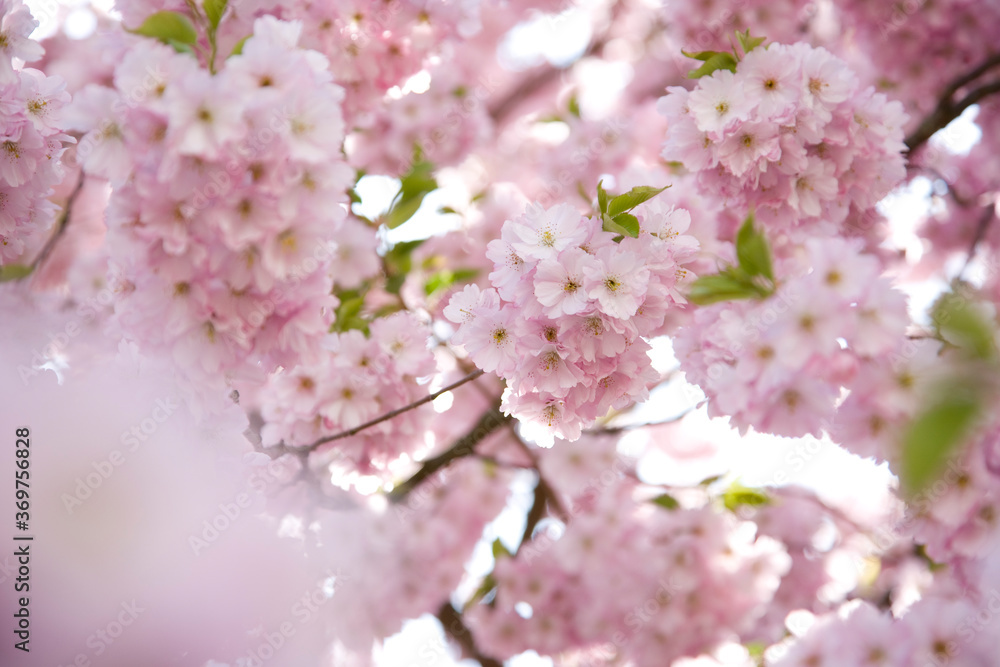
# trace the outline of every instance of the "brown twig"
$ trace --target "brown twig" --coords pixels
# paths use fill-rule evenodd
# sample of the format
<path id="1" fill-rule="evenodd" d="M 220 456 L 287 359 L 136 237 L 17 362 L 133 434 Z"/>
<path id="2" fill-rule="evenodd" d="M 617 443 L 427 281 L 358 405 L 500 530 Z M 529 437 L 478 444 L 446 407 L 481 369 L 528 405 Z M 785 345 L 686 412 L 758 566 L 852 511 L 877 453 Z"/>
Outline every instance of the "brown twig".
<path id="1" fill-rule="evenodd" d="M 994 68 L 1000 66 L 1000 54 L 993 54 L 969 72 L 957 78 L 943 90 L 935 110 L 923 120 L 914 132 L 904 140 L 911 155 L 935 133 L 946 126 L 967 108 L 988 96 L 1000 92 L 1000 81 L 991 82 L 973 90 L 957 102 L 953 101 L 954 96 L 961 90 Z"/>
<path id="2" fill-rule="evenodd" d="M 522 102 L 560 78 L 571 67 L 581 60 L 594 55 L 601 51 L 609 40 L 612 25 L 621 9 L 621 2 L 616 2 L 613 7 L 608 26 L 600 37 L 591 43 L 581 57 L 563 69 L 548 65 L 531 77 L 512 90 L 498 102 L 490 106 L 488 111 L 494 123 L 500 125 L 516 108 Z"/>
<path id="3" fill-rule="evenodd" d="M 477 661 L 484 667 L 502 667 L 502 662 L 494 658 L 482 654 L 475 645 L 473 638 L 460 613 L 446 600 L 439 609 L 436 616 L 442 625 L 446 634 L 458 644 L 462 651 L 462 657 L 468 657 Z"/>
<path id="4" fill-rule="evenodd" d="M 301 449 L 308 452 L 323 444 L 352 436 L 366 429 L 393 418 L 403 413 L 435 400 L 439 396 L 483 375 L 484 371 L 476 370 L 463 378 L 433 393 L 405 406 L 389 412 L 358 426 L 330 436 L 323 437 Z"/>
<path id="5" fill-rule="evenodd" d="M 35 274 L 42 264 L 47 260 L 59 238 L 64 234 L 68 226 L 70 219 L 72 207 L 83 186 L 85 180 L 85 176 L 81 170 L 77 183 L 67 199 L 65 206 L 57 221 L 55 231 L 45 244 L 39 253 L 30 265 L 31 269 L 24 277 Z"/>

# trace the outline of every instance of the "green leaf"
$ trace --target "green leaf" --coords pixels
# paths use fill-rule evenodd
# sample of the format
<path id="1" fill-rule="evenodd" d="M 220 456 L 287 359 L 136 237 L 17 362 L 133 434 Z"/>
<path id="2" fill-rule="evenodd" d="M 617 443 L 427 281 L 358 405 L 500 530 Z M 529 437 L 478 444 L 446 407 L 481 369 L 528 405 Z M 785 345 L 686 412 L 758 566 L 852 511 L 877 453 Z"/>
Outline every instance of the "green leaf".
<path id="1" fill-rule="evenodd" d="M 736 482 L 724 492 L 722 497 L 724 506 L 730 511 L 734 511 L 741 506 L 759 506 L 771 503 L 771 499 L 767 495 L 761 491 L 744 486 Z"/>
<path id="2" fill-rule="evenodd" d="M 203 5 L 205 13 L 209 21 L 210 27 L 213 32 L 217 29 L 227 7 L 227 0 L 203 0 Z"/>
<path id="3" fill-rule="evenodd" d="M 706 487 L 711 485 L 721 479 L 724 475 L 720 474 L 718 475 L 710 476 L 700 481 L 697 485 Z"/>
<path id="4" fill-rule="evenodd" d="M 743 51 L 744 55 L 749 53 L 758 46 L 759 46 L 768 39 L 765 37 L 751 37 L 749 28 L 743 33 L 736 30 L 736 37 Z"/>
<path id="5" fill-rule="evenodd" d="M 954 391 L 941 392 L 934 401 L 911 421 L 903 434 L 900 480 L 904 493 L 911 497 L 933 483 L 945 467 L 947 459 L 969 434 L 981 411 L 980 397 L 960 386 Z"/>
<path id="6" fill-rule="evenodd" d="M 493 574 L 494 573 L 489 573 L 484 579 L 481 585 L 463 607 L 463 611 L 468 609 L 479 602 L 497 588 L 497 583 Z"/>
<path id="7" fill-rule="evenodd" d="M 245 42 L 253 35 L 247 35 L 239 40 L 233 48 L 229 56 L 241 55 Z"/>
<path id="8" fill-rule="evenodd" d="M 987 360 L 996 357 L 995 331 L 992 325 L 968 298 L 960 294 L 948 293 L 941 296 L 932 308 L 931 318 L 940 336 L 947 341 L 956 345 L 976 359 Z"/>
<path id="9" fill-rule="evenodd" d="M 385 224 L 391 229 L 398 227 L 411 218 L 420 207 L 426 194 L 436 189 L 438 185 L 433 176 L 434 165 L 429 162 L 421 160 L 415 162 L 407 173 L 401 179 L 400 188 L 384 218 Z"/>
<path id="10" fill-rule="evenodd" d="M 183 43 L 172 39 L 168 40 L 168 44 L 174 48 L 176 52 L 181 53 L 186 53 L 194 55 L 195 53 L 194 49 L 191 44 Z"/>
<path id="11" fill-rule="evenodd" d="M 691 53 L 681 50 L 682 54 L 686 57 L 702 61 L 707 61 L 715 56 L 724 54 L 726 52 L 710 51 L 706 51 Z"/>
<path id="12" fill-rule="evenodd" d="M 663 493 L 650 501 L 659 506 L 669 510 L 674 510 L 680 507 L 679 502 L 674 497 L 669 494 Z"/>
<path id="13" fill-rule="evenodd" d="M 197 40 L 197 34 L 190 20 L 181 13 L 170 11 L 160 11 L 149 16 L 140 27 L 129 32 L 157 39 L 166 44 L 178 43 L 185 44 L 194 44 Z"/>
<path id="14" fill-rule="evenodd" d="M 601 180 L 597 185 L 598 202 L 599 210 L 602 215 L 607 213 L 608 209 L 608 196 L 602 185 L 604 180 Z"/>
<path id="15" fill-rule="evenodd" d="M 733 72 L 736 72 L 737 63 L 736 59 L 732 54 L 720 52 L 709 57 L 701 67 L 691 70 L 687 76 L 691 79 L 698 79 L 704 76 L 709 75 L 719 70 L 726 69 Z"/>
<path id="16" fill-rule="evenodd" d="M 577 118 L 581 118 L 581 112 L 578 99 L 575 94 L 569 98 L 568 103 L 568 112 L 573 116 Z"/>
<path id="17" fill-rule="evenodd" d="M 731 273 L 728 272 L 699 277 L 692 285 L 686 298 L 697 305 L 708 305 L 723 301 L 752 298 L 761 296 L 759 289 L 747 281 L 738 279 Z"/>
<path id="18" fill-rule="evenodd" d="M 629 236 L 633 238 L 637 238 L 639 233 L 639 224 L 636 217 L 628 213 L 621 213 L 613 218 L 607 214 L 602 215 L 604 231 L 610 232 L 624 236 Z"/>
<path id="19" fill-rule="evenodd" d="M 739 266 L 750 276 L 765 276 L 772 284 L 774 280 L 771 253 L 765 234 L 754 229 L 754 214 L 750 213 L 738 232 L 736 240 L 736 249 Z"/>
<path id="20" fill-rule="evenodd" d="M 440 290 L 446 289 L 459 282 L 468 282 L 478 275 L 480 271 L 473 269 L 458 269 L 454 271 L 446 269 L 431 276 L 427 281 L 424 288 L 426 296 L 429 296 Z"/>
<path id="21" fill-rule="evenodd" d="M 363 330 L 367 329 L 368 324 L 360 315 L 365 303 L 365 298 L 363 294 L 352 296 L 350 295 L 358 293 L 354 291 L 350 291 L 341 296 L 341 303 L 337 309 L 332 331 L 343 333 L 344 332 L 353 329 L 359 329 Z"/>
<path id="22" fill-rule="evenodd" d="M 419 240 L 398 243 L 386 253 L 383 259 L 386 272 L 386 291 L 398 295 L 408 273 L 412 270 L 412 251 L 424 242 L 424 238 Z"/>
<path id="23" fill-rule="evenodd" d="M 609 202 L 607 209 L 607 213 L 613 217 L 623 212 L 630 211 L 637 206 L 651 199 L 669 187 L 657 188 L 650 186 L 636 186 L 626 193 L 615 197 Z"/>
<path id="24" fill-rule="evenodd" d="M 499 538 L 496 538 L 492 544 L 492 553 L 494 558 L 497 559 L 501 557 L 511 557 L 511 552 L 507 549 Z"/>
<path id="25" fill-rule="evenodd" d="M 34 269 L 31 265 L 9 264 L 4 266 L 0 266 L 0 283 L 19 280 L 23 279 L 32 273 Z"/>
<path id="26" fill-rule="evenodd" d="M 461 215 L 461 213 L 452 207 L 448 206 L 443 206 L 438 209 L 438 214 L 454 214 Z"/>

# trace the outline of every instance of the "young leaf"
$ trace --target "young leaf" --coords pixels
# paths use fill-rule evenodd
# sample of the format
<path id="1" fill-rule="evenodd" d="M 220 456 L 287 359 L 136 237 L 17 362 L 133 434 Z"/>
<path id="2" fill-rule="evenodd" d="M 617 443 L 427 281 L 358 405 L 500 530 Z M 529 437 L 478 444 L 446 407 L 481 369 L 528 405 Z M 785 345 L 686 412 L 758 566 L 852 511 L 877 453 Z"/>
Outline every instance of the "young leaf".
<path id="1" fill-rule="evenodd" d="M 577 118 L 581 118 L 581 112 L 578 99 L 575 94 L 569 97 L 567 111 L 573 116 Z"/>
<path id="2" fill-rule="evenodd" d="M 429 296 L 440 290 L 446 289 L 459 282 L 468 282 L 475 278 L 480 272 L 475 269 L 466 269 L 460 268 L 453 271 L 448 269 L 445 269 L 434 274 L 426 281 L 424 288 L 425 294 Z"/>
<path id="3" fill-rule="evenodd" d="M 0 266 L 0 283 L 5 282 L 23 279 L 32 273 L 33 267 L 29 265 L 13 264 L 9 264 L 4 266 Z"/>
<path id="4" fill-rule="evenodd" d="M 693 283 L 687 296 L 688 300 L 698 305 L 708 305 L 723 301 L 752 298 L 760 296 L 759 290 L 747 280 L 741 280 L 730 272 L 725 272 L 718 274 L 703 276 L 699 278 Z"/>
<path id="5" fill-rule="evenodd" d="M 639 233 L 639 224 L 636 217 L 628 213 L 621 213 L 614 217 L 607 214 L 602 215 L 603 223 L 603 229 L 606 231 L 634 238 L 637 238 Z"/>
<path id="6" fill-rule="evenodd" d="M 713 73 L 718 70 L 725 69 L 734 72 L 736 71 L 737 63 L 736 59 L 732 54 L 721 52 L 710 56 L 701 67 L 691 70 L 687 76 L 691 79 L 697 79 Z"/>
<path id="7" fill-rule="evenodd" d="M 932 320 L 942 338 L 957 345 L 977 359 L 986 360 L 994 358 L 996 354 L 995 333 L 993 326 L 968 298 L 956 293 L 949 293 L 941 296 L 933 307 L 931 314 Z"/>
<path id="8" fill-rule="evenodd" d="M 706 51 L 691 53 L 681 50 L 682 54 L 687 57 L 698 60 L 703 61 L 707 61 L 714 56 L 721 54 L 725 52 L 711 51 Z"/>
<path id="9" fill-rule="evenodd" d="M 750 53 L 752 50 L 766 41 L 767 37 L 751 37 L 749 28 L 743 33 L 736 30 L 736 37 L 743 51 L 744 55 Z"/>
<path id="10" fill-rule="evenodd" d="M 610 216 L 614 217 L 621 213 L 630 211 L 637 206 L 651 199 L 669 187 L 657 188 L 650 186 L 636 186 L 626 193 L 616 196 L 608 203 L 607 212 Z"/>
<path id="11" fill-rule="evenodd" d="M 203 5 L 205 13 L 209 21 L 210 27 L 213 32 L 217 29 L 223 15 L 227 7 L 227 0 L 204 0 Z"/>
<path id="12" fill-rule="evenodd" d="M 940 394 L 935 401 L 912 420 L 903 435 L 900 477 L 903 491 L 911 497 L 930 485 L 944 469 L 947 459 L 969 434 L 980 412 L 980 400 L 966 391 L 948 391 Z"/>
<path id="13" fill-rule="evenodd" d="M 602 215 L 608 212 L 608 196 L 602 185 L 604 180 L 601 180 L 597 185 L 598 200 L 599 210 Z"/>
<path id="14" fill-rule="evenodd" d="M 668 510 L 678 509 L 680 506 L 679 502 L 671 495 L 664 493 L 651 500 L 653 503 Z"/>
<path id="15" fill-rule="evenodd" d="M 482 583 L 472 596 L 463 606 L 463 610 L 467 610 L 485 598 L 497 588 L 497 583 L 492 572 L 484 578 Z"/>
<path id="16" fill-rule="evenodd" d="M 774 279 L 771 254 L 770 248 L 765 235 L 754 228 L 754 215 L 750 213 L 738 232 L 736 240 L 736 249 L 739 265 L 750 277 L 763 276 L 773 283 Z"/>
<path id="17" fill-rule="evenodd" d="M 181 13 L 170 11 L 160 11 L 149 16 L 138 29 L 130 30 L 132 33 L 154 38 L 168 45 L 174 42 L 185 44 L 194 44 L 197 40 L 197 34 L 189 19 Z"/>
<path id="18" fill-rule="evenodd" d="M 734 511 L 741 506 L 759 506 L 771 503 L 771 500 L 764 492 L 743 486 L 736 482 L 724 492 L 722 497 L 724 506 L 730 511 Z"/>
<path id="19" fill-rule="evenodd" d="M 492 544 L 492 553 L 495 559 L 502 557 L 510 557 L 512 554 L 506 547 L 499 538 L 496 538 Z"/>
<path id="20" fill-rule="evenodd" d="M 396 228 L 411 218 L 414 213 L 419 209 L 426 194 L 436 189 L 438 185 L 433 176 L 433 164 L 426 161 L 417 161 L 412 166 L 409 172 L 402 177 L 399 191 L 394 198 L 389 210 L 385 216 L 384 221 L 390 229 Z"/>
<path id="21" fill-rule="evenodd" d="M 233 48 L 229 56 L 241 55 L 245 42 L 253 35 L 247 35 L 239 40 Z"/>

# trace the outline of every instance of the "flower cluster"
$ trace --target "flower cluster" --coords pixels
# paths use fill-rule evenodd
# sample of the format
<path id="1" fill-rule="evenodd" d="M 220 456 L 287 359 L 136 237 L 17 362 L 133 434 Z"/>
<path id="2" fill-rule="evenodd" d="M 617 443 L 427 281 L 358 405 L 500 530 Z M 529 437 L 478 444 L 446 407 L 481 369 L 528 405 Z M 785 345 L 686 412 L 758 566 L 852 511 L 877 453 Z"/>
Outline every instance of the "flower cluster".
<path id="1" fill-rule="evenodd" d="M 397 408 L 407 405 L 427 394 L 427 385 L 418 385 L 417 378 L 429 377 L 435 370 L 434 358 L 427 346 L 428 331 L 411 313 L 397 313 L 372 321 L 370 338 L 357 329 L 329 336 L 326 347 L 331 351 L 317 364 L 301 366 L 278 373 L 271 377 L 259 396 L 265 425 L 261 434 L 265 447 L 281 443 L 291 447 L 307 445 L 322 437 L 350 429 Z M 355 466 L 383 467 L 403 453 L 422 443 L 421 435 L 427 427 L 428 415 L 424 410 L 411 410 L 332 445 L 339 455 L 352 460 Z"/>
<path id="2" fill-rule="evenodd" d="M 647 398 L 649 383 L 657 379 L 646 353 L 650 346 L 643 338 L 658 334 L 670 306 L 686 302 L 677 289 L 689 276 L 683 265 L 692 260 L 698 245 L 693 238 L 681 235 L 691 223 L 687 211 L 658 206 L 651 202 L 644 205 L 639 238 L 624 237 L 616 244 L 614 233 L 602 230 L 600 221 L 582 216 L 574 207 L 564 204 L 547 209 L 531 204 L 522 216 L 505 222 L 499 239 L 488 244 L 487 254 L 496 269 L 489 275 L 493 287 L 481 290 L 473 284 L 454 296 L 443 314 L 460 326 L 452 342 L 463 345 L 479 368 L 508 380 L 502 407 L 520 419 L 544 424 L 560 436 L 572 440 L 579 438 L 581 426 L 615 409 Z"/>
<path id="3" fill-rule="evenodd" d="M 728 200 L 737 211 L 756 209 L 759 218 L 770 227 L 789 231 L 807 223 L 809 234 L 832 235 L 854 209 L 867 211 L 905 177 L 902 137 L 906 118 L 901 105 L 870 89 L 862 89 L 848 65 L 825 50 L 799 43 L 791 46 L 775 44 L 750 50 L 733 71 L 722 69 L 700 79 L 694 91 L 672 86 L 657 105 L 670 124 L 662 155 L 666 160 L 679 161 L 699 175 L 699 186 L 706 192 Z"/>
<path id="4" fill-rule="evenodd" d="M 20 258 L 35 237 L 50 226 L 58 208 L 46 199 L 63 177 L 61 158 L 65 142 L 73 140 L 59 129 L 60 111 L 70 100 L 63 81 L 56 77 L 49 77 L 34 68 L 14 69 L 13 58 L 28 62 L 38 60 L 43 54 L 42 46 L 28 37 L 38 24 L 21 0 L 0 0 L 0 139 L 0 264 Z"/>
<path id="5" fill-rule="evenodd" d="M 531 648 L 548 656 L 578 650 L 600 655 L 602 665 L 613 658 L 638 666 L 666 665 L 683 656 L 696 656 L 751 626 L 759 607 L 771 598 L 790 562 L 778 542 L 765 537 L 754 539 L 752 532 L 735 530 L 739 522 L 730 514 L 707 507 L 667 510 L 650 505 L 641 508 L 632 497 L 636 484 L 624 478 L 590 493 L 562 534 L 555 539 L 544 532 L 519 550 L 516 558 L 500 557 L 492 575 L 498 585 L 493 605 L 478 605 L 465 612 L 478 643 L 488 654 L 504 659 Z"/>
<path id="6" fill-rule="evenodd" d="M 405 620 L 438 612 L 465 575 L 464 567 L 482 536 L 485 526 L 501 512 L 507 499 L 511 473 L 468 458 L 459 462 L 440 478 L 428 480 L 427 487 L 415 490 L 411 496 L 373 516 L 370 512 L 344 512 L 326 519 L 329 543 L 338 545 L 337 552 L 348 551 L 343 560 L 344 570 L 354 574 L 339 593 L 344 604 L 330 605 L 338 640 L 363 657 L 371 651 L 373 640 L 381 640 L 398 632 Z"/>
<path id="7" fill-rule="evenodd" d="M 112 261 L 121 265 L 132 290 L 117 307 L 125 330 L 147 350 L 158 349 L 172 355 L 191 376 L 213 386 L 225 373 L 291 367 L 318 359 L 337 301 L 331 294 L 335 233 L 345 217 L 346 191 L 353 179 L 353 172 L 342 160 L 341 88 L 333 84 L 322 55 L 295 48 L 301 26 L 267 17 L 256 21 L 254 37 L 214 75 L 198 67 L 197 60 L 147 39 L 136 44 L 115 70 L 115 90 L 90 85 L 81 91 L 72 107 L 74 128 L 87 132 L 78 151 L 87 172 L 108 178 L 114 187 L 108 211 Z"/>
<path id="8" fill-rule="evenodd" d="M 778 667 L 791 667 L 847 665 L 898 667 L 917 665 L 959 665 L 971 667 L 985 667 L 994 664 L 994 657 L 1000 645 L 996 638 L 995 599 L 983 600 L 979 607 L 970 600 L 936 595 L 921 600 L 902 618 L 896 619 L 866 602 L 856 601 L 844 605 L 838 612 L 819 617 L 803 637 L 777 645 L 767 652 L 775 658 L 767 662 Z"/>
<path id="9" fill-rule="evenodd" d="M 779 274 L 787 276 L 768 299 L 739 301 L 702 308 L 695 313 L 692 325 L 681 329 L 675 341 L 675 350 L 688 379 L 707 392 L 710 415 L 728 415 L 744 434 L 750 425 L 759 431 L 788 436 L 815 435 L 831 425 L 842 386 L 849 384 L 864 364 L 897 348 L 909 323 L 904 296 L 881 277 L 878 259 L 858 253 L 856 243 L 843 239 L 814 240 L 805 245 L 805 258 L 779 263 Z"/>

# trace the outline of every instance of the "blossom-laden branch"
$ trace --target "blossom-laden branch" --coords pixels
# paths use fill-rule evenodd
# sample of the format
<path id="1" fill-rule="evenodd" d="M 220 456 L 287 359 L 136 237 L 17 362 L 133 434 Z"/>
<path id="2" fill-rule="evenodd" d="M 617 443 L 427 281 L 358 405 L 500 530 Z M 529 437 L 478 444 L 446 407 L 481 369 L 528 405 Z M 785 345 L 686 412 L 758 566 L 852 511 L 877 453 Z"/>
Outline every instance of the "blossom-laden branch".
<path id="1" fill-rule="evenodd" d="M 410 410 L 414 409 L 432 401 L 444 394 L 483 375 L 484 371 L 477 370 L 457 381 L 435 392 L 407 405 L 384 414 L 358 426 L 330 436 L 326 436 L 315 441 L 302 449 L 304 451 L 311 451 L 323 444 L 350 437 L 366 429 L 393 418 Z"/>
<path id="2" fill-rule="evenodd" d="M 972 90 L 959 100 L 954 102 L 955 95 L 991 70 L 1000 66 L 1000 52 L 990 56 L 971 71 L 953 81 L 943 92 L 935 110 L 904 140 L 910 153 L 914 152 L 939 130 L 944 128 L 967 108 L 977 103 L 989 95 L 1000 93 L 1000 80 L 990 82 Z"/>

